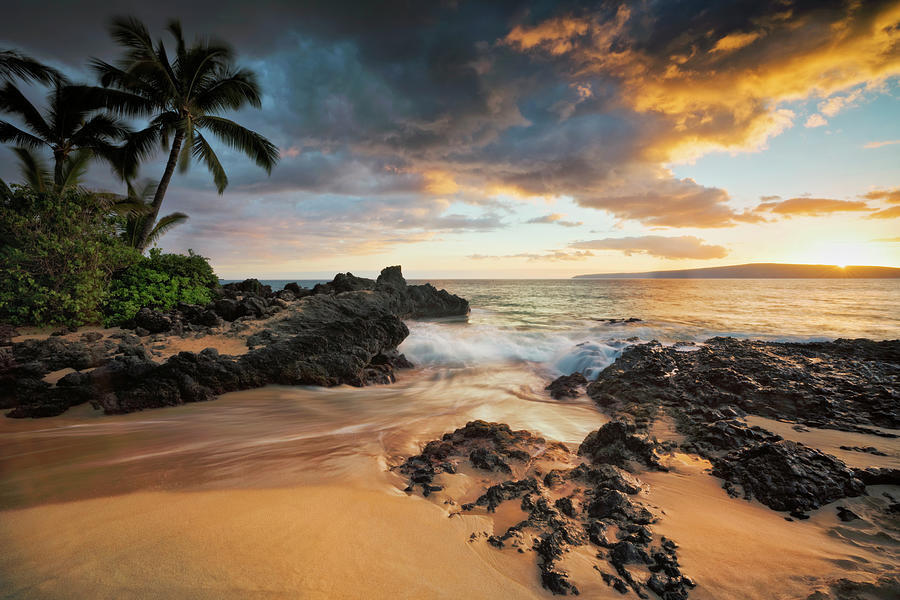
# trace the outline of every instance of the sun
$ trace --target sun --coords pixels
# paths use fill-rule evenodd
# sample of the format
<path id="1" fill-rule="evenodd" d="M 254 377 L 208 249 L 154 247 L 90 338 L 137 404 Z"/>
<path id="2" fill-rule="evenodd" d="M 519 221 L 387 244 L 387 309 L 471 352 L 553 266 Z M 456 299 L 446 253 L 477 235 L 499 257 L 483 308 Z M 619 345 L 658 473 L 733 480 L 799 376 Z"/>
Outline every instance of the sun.
<path id="1" fill-rule="evenodd" d="M 843 269 L 850 265 L 861 265 L 872 264 L 875 257 L 872 254 L 872 249 L 868 244 L 857 242 L 834 242 L 824 244 L 818 248 L 816 261 L 822 264 L 833 265 Z"/>

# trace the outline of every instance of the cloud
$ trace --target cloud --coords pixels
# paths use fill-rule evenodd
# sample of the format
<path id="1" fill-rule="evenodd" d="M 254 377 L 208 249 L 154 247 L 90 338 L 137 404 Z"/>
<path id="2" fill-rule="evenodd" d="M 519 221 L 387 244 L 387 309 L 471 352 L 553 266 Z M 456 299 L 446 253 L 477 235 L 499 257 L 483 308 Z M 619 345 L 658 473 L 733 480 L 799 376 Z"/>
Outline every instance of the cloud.
<path id="1" fill-rule="evenodd" d="M 863 197 L 869 200 L 883 201 L 892 204 L 900 204 L 900 187 L 890 189 L 881 189 L 873 190 L 865 194 Z"/>
<path id="2" fill-rule="evenodd" d="M 872 213 L 866 218 L 875 219 L 887 219 L 900 218 L 900 206 L 894 206 L 889 208 Z"/>
<path id="3" fill-rule="evenodd" d="M 862 148 L 869 149 L 875 149 L 886 146 L 900 144 L 900 140 L 889 140 L 885 141 L 875 141 L 867 143 Z"/>
<path id="4" fill-rule="evenodd" d="M 731 52 L 748 46 L 764 35 L 760 31 L 747 33 L 733 33 L 719 39 L 710 50 L 709 53 L 724 52 Z"/>
<path id="5" fill-rule="evenodd" d="M 592 194 L 584 194 L 576 197 L 576 202 L 580 206 L 604 210 L 620 219 L 634 220 L 648 226 L 663 227 L 687 227 L 710 228 L 735 226 L 738 222 L 760 222 L 762 218 L 749 213 L 738 213 L 728 205 L 729 195 L 724 189 L 700 185 L 691 178 L 678 179 L 659 173 L 654 177 L 639 173 L 620 180 L 618 184 L 605 187 Z"/>
<path id="6" fill-rule="evenodd" d="M 459 191 L 459 186 L 454 180 L 451 174 L 444 171 L 434 170 L 423 172 L 423 177 L 425 181 L 425 189 L 428 193 L 438 195 L 451 195 Z"/>
<path id="7" fill-rule="evenodd" d="M 649 3 L 592 11 L 571 12 L 527 25 L 516 25 L 503 42 L 523 52 L 542 53 L 566 66 L 571 77 L 606 76 L 621 82 L 621 101 L 637 112 L 663 118 L 656 140 L 647 146 L 648 155 L 662 161 L 690 158 L 711 150 L 751 150 L 763 147 L 768 139 L 790 126 L 794 116 L 780 104 L 812 97 L 822 98 L 821 110 L 829 116 L 861 99 L 863 85 L 868 90 L 900 73 L 900 56 L 895 51 L 900 5 L 893 3 L 793 4 L 772 0 L 743 5 L 739 15 L 726 2 L 693 11 L 678 3 Z"/>
<path id="8" fill-rule="evenodd" d="M 827 125 L 828 121 L 820 114 L 813 114 L 808 118 L 804 124 L 805 128 L 815 128 Z"/>
<path id="9" fill-rule="evenodd" d="M 536 217 L 524 222 L 527 224 L 554 224 L 566 227 L 578 227 L 584 224 L 582 221 L 572 221 L 564 220 L 565 215 L 560 213 L 554 213 Z"/>
<path id="10" fill-rule="evenodd" d="M 863 93 L 863 89 L 857 89 L 844 96 L 834 96 L 820 103 L 818 107 L 821 113 L 829 117 L 835 117 L 840 111 L 853 106 L 861 99 Z"/>
<path id="11" fill-rule="evenodd" d="M 180 244 L 205 243 L 223 253 L 326 254 L 385 248 L 459 232 L 488 232 L 524 219 L 507 215 L 494 196 L 571 196 L 576 204 L 649 227 L 715 228 L 768 220 L 781 214 L 770 210 L 738 211 L 727 189 L 675 176 L 662 165 L 693 159 L 709 151 L 755 151 L 799 120 L 799 101 L 813 102 L 823 120 L 880 92 L 879 85 L 900 73 L 896 44 L 900 7 L 897 2 L 829 2 L 765 0 L 740 4 L 684 2 L 410 2 L 399 0 L 372 2 L 260 0 L 250 12 L 240 0 L 159 1 L 149 4 L 138 0 L 50 2 L 26 3 L 5 15 L 4 41 L 48 61 L 84 71 L 85 56 L 113 59 L 118 53 L 103 23 L 113 11 L 146 18 L 155 36 L 162 35 L 165 16 L 180 15 L 188 36 L 208 33 L 232 41 L 242 64 L 258 72 L 264 92 L 263 111 L 241 111 L 234 119 L 270 138 L 282 151 L 282 160 L 269 179 L 232 149 L 216 147 L 232 181 L 224 198 L 190 206 L 191 223 L 170 234 Z M 177 210 L 181 198 L 206 198 L 212 186 L 209 176 L 199 168 L 176 179 L 163 210 Z M 78 30 L 73 40 L 45 34 L 53 30 Z M 162 155 L 144 169 L 148 176 L 162 171 Z M 0 155 L 0 177 L 14 167 Z M 465 210 L 453 208 L 444 198 L 467 204 Z"/>
<path id="12" fill-rule="evenodd" d="M 473 254 L 466 257 L 472 260 L 491 260 L 514 259 L 525 259 L 530 262 L 541 262 L 580 261 L 594 256 L 594 253 L 588 250 L 578 250 L 574 251 L 566 250 L 552 250 L 542 253 L 523 253 L 504 255 L 493 255 Z"/>
<path id="13" fill-rule="evenodd" d="M 571 244 L 572 248 L 599 250 L 617 250 L 623 252 L 627 257 L 636 254 L 644 254 L 669 259 L 712 259 L 725 257 L 728 253 L 726 247 L 715 245 L 709 245 L 703 240 L 694 236 L 685 236 L 671 237 L 652 235 L 647 236 L 614 238 L 608 238 L 578 242 Z"/>
<path id="14" fill-rule="evenodd" d="M 454 209 L 454 204 L 442 199 L 424 199 L 414 196 L 379 197 L 359 197 L 289 192 L 280 192 L 261 195 L 237 193 L 219 197 L 213 192 L 200 193 L 184 188 L 173 188 L 168 209 L 185 211 L 192 218 L 184 225 L 174 229 L 163 239 L 166 249 L 182 251 L 192 248 L 214 257 L 216 266 L 245 265 L 250 261 L 261 261 L 262 268 L 293 261 L 299 263 L 306 259 L 369 255 L 387 252 L 400 247 L 465 233 L 489 232 L 507 226 L 502 217 L 488 209 L 476 209 L 473 214 L 461 214 Z"/>
<path id="15" fill-rule="evenodd" d="M 870 191 L 862 196 L 868 200 L 877 201 L 884 204 L 895 205 L 874 212 L 867 217 L 871 219 L 887 219 L 900 218 L 900 187 L 890 189 L 878 189 Z"/>
<path id="16" fill-rule="evenodd" d="M 770 213 L 784 217 L 799 216 L 811 216 L 815 217 L 828 215 L 841 212 L 863 212 L 872 209 L 864 202 L 822 198 L 798 197 L 780 201 L 762 202 L 753 211 L 757 213 Z"/>

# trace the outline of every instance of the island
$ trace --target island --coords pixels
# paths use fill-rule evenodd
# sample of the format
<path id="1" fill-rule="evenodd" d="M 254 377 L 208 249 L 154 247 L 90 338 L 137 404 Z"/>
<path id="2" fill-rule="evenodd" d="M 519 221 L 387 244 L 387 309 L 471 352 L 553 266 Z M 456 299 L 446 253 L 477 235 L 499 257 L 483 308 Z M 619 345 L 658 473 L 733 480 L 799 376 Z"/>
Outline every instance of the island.
<path id="1" fill-rule="evenodd" d="M 627 273 L 588 274 L 574 276 L 573 279 L 883 279 L 900 278 L 900 268 L 879 266 L 791 264 L 769 263 L 752 263 L 740 265 L 674 270 Z"/>

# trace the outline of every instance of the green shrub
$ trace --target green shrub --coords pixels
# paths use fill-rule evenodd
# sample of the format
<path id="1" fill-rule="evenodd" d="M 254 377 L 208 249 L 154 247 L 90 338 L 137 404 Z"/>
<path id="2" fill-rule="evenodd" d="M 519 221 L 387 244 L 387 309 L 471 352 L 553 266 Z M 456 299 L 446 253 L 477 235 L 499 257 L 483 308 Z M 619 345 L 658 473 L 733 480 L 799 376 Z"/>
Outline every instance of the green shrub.
<path id="1" fill-rule="evenodd" d="M 207 259 L 190 251 L 188 255 L 174 254 L 163 254 L 158 248 L 150 249 L 149 257 L 143 257 L 137 262 L 116 275 L 111 285 L 105 308 L 107 325 L 115 325 L 131 319 L 141 308 L 146 307 L 164 311 L 170 309 L 180 302 L 203 305 L 209 303 L 215 296 L 214 290 L 218 287 L 218 279 Z"/>
<path id="2" fill-rule="evenodd" d="M 26 186 L 14 185 L 10 188 L 0 184 L 0 321 L 20 325 L 79 325 L 98 322 L 102 319 L 101 304 L 106 295 L 112 273 L 138 260 L 139 254 L 115 237 L 115 228 L 101 198 L 81 189 L 71 189 L 59 194 L 52 192 L 40 192 Z"/>

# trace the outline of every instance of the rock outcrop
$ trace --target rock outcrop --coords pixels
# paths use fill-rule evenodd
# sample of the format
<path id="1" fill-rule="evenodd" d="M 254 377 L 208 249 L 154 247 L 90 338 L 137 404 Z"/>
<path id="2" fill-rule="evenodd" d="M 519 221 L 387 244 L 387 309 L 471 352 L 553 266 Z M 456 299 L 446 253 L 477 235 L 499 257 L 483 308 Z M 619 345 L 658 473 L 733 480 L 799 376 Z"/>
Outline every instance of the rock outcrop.
<path id="1" fill-rule="evenodd" d="M 493 514 L 503 503 L 515 501 L 526 515 L 524 519 L 492 535 L 483 534 L 486 542 L 500 549 L 509 548 L 524 553 L 533 552 L 543 586 L 556 595 L 579 594 L 578 585 L 561 565 L 561 559 L 571 551 L 591 548 L 587 555 L 605 583 L 623 594 L 632 591 L 641 598 L 648 598 L 648 590 L 668 600 L 684 600 L 695 583 L 681 572 L 674 542 L 655 534 L 651 528 L 657 517 L 639 500 L 644 486 L 637 477 L 625 469 L 601 461 L 584 463 L 563 444 L 548 441 L 527 431 L 513 431 L 505 424 L 474 421 L 427 444 L 420 455 L 409 458 L 397 468 L 409 481 L 407 493 L 420 489 L 425 496 L 443 492 L 443 486 L 435 484 L 435 476 L 453 476 L 463 467 L 476 469 L 497 482 L 487 487 L 474 501 L 459 506 L 463 514 L 480 510 Z M 587 436 L 578 454 L 589 455 L 589 450 L 609 443 L 629 445 L 634 426 L 623 423 L 611 423 Z M 641 443 L 634 456 L 645 457 L 645 447 Z M 451 497 L 444 504 L 456 504 Z M 473 534 L 471 542 L 481 537 Z"/>
<path id="2" fill-rule="evenodd" d="M 553 399 L 574 398 L 578 397 L 582 392 L 584 387 L 588 384 L 588 381 L 582 373 L 577 372 L 569 375 L 563 375 L 554 380 L 545 388 L 550 394 Z"/>
<path id="3" fill-rule="evenodd" d="M 140 336 L 123 333 L 118 344 L 112 338 L 74 341 L 52 337 L 40 341 L 30 340 L 0 349 L 0 407 L 14 409 L 7 414 L 12 417 L 53 416 L 87 400 L 111 414 L 213 399 L 218 394 L 275 383 L 331 386 L 343 384 L 358 386 L 395 381 L 395 369 L 412 366 L 396 349 L 410 332 L 401 319 L 416 316 L 457 316 L 469 312 L 466 300 L 430 286 L 407 286 L 398 267 L 388 267 L 377 282 L 343 274 L 317 292 L 298 299 L 290 288 L 275 293 L 254 279 L 226 286 L 225 295 L 208 307 L 182 305 L 167 314 L 143 308 L 133 321 L 137 332 L 146 336 L 156 333 L 177 335 L 202 328 L 201 334 L 232 320 L 231 330 L 245 326 L 244 321 L 280 314 L 261 323 L 261 329 L 246 339 L 252 350 L 241 356 L 220 355 L 213 347 L 198 353 L 182 352 L 160 364 L 152 360 Z M 77 372 L 53 385 L 41 379 L 50 372 L 69 367 Z M 263 298 L 256 293 L 270 294 L 272 298 Z"/>
<path id="4" fill-rule="evenodd" d="M 631 346 L 587 388 L 587 393 L 600 405 L 611 409 L 622 408 L 628 413 L 638 406 L 651 411 L 663 406 L 697 406 L 717 410 L 728 408 L 766 417 L 788 419 L 809 426 L 872 433 L 873 427 L 900 428 L 900 341 L 838 340 L 832 342 L 784 343 L 713 337 L 695 350 L 685 351 L 655 343 Z"/>
<path id="5" fill-rule="evenodd" d="M 877 480 L 877 475 L 852 471 L 841 460 L 799 443 L 790 442 L 758 426 L 749 426 L 741 417 L 751 414 L 799 423 L 797 427 L 809 426 L 892 436 L 878 428 L 897 428 L 900 423 L 900 341 L 842 340 L 804 344 L 714 338 L 690 351 L 653 342 L 630 347 L 589 385 L 586 392 L 604 410 L 634 419 L 637 434 L 663 414 L 673 418 L 679 432 L 686 436 L 681 449 L 704 456 L 713 463 L 713 474 L 724 479 L 723 487 L 732 495 L 754 498 L 773 509 L 802 518 L 809 511 L 841 498 L 865 494 L 866 480 Z M 627 447 L 621 443 L 599 446 L 603 461 L 616 463 Z"/>

